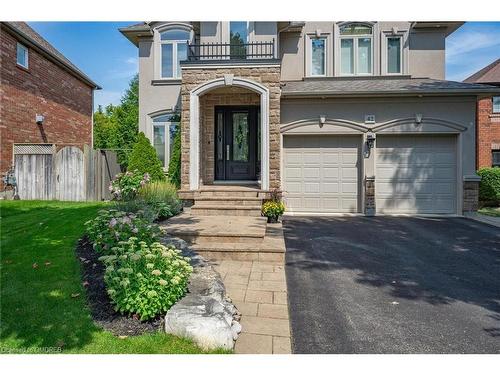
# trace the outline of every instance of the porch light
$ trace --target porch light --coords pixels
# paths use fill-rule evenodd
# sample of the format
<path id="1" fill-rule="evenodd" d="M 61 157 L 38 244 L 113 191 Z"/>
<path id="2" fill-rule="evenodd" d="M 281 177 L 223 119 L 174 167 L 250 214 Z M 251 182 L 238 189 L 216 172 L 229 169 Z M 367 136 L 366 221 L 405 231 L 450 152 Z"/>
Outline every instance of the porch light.
<path id="1" fill-rule="evenodd" d="M 415 122 L 418 126 L 419 125 L 422 123 L 423 115 L 421 114 L 415 114 Z"/>
<path id="2" fill-rule="evenodd" d="M 36 123 L 39 125 L 43 125 L 44 119 L 45 119 L 43 115 L 36 114 L 35 119 Z"/>
<path id="3" fill-rule="evenodd" d="M 368 132 L 366 138 L 366 143 L 368 150 L 372 149 L 374 147 L 374 143 L 376 139 L 376 135 L 374 133 L 370 132 Z"/>
<path id="4" fill-rule="evenodd" d="M 321 129 L 326 121 L 326 117 L 325 115 L 321 115 L 319 121 L 319 126 Z"/>

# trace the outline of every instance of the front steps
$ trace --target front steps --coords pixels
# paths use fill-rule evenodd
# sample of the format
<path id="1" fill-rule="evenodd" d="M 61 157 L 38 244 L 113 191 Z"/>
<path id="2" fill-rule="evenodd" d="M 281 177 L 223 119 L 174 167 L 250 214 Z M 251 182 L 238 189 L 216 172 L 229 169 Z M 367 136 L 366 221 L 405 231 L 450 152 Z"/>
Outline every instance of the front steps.
<path id="1" fill-rule="evenodd" d="M 281 224 L 267 224 L 267 219 L 261 216 L 261 205 L 266 193 L 256 188 L 250 187 L 228 186 L 211 186 L 202 188 L 194 193 L 194 205 L 183 213 L 160 224 L 168 234 L 185 240 L 201 255 L 212 260 L 241 260 L 284 261 L 285 249 Z"/>

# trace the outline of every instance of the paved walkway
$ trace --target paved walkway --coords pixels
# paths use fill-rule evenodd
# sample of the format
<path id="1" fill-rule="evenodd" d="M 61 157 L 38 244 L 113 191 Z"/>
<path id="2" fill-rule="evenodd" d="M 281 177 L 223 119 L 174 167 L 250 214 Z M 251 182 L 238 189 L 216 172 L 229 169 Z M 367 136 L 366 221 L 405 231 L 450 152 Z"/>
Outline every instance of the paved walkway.
<path id="1" fill-rule="evenodd" d="M 465 217 L 481 222 L 499 227 L 500 227 L 500 217 L 497 217 L 485 215 L 477 213 L 473 212 L 475 213 L 469 213 L 465 215 Z"/>
<path id="2" fill-rule="evenodd" d="M 242 332 L 236 342 L 235 353 L 240 354 L 291 354 L 290 328 L 288 310 L 288 300 L 284 266 L 283 262 L 239 261 L 224 260 L 218 262 L 216 266 L 224 281 L 228 295 L 242 314 L 241 322 Z"/>

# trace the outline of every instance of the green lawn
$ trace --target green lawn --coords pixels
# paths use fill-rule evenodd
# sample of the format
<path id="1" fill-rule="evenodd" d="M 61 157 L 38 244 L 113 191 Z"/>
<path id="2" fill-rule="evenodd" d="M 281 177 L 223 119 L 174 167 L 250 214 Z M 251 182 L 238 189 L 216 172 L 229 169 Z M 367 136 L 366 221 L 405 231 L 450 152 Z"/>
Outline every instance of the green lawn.
<path id="1" fill-rule="evenodd" d="M 478 209 L 478 213 L 490 216 L 499 217 L 500 217 L 500 207 L 485 207 L 479 210 Z"/>
<path id="2" fill-rule="evenodd" d="M 84 288 L 81 282 L 79 265 L 74 252 L 75 245 L 84 232 L 83 223 L 94 216 L 103 205 L 98 203 L 80 203 L 28 201 L 0 201 L 1 229 L 1 280 L 0 353 L 25 351 L 38 352 L 44 348 L 61 347 L 64 353 L 203 353 L 192 342 L 162 333 L 123 338 L 119 338 L 97 327 L 92 320 L 85 302 Z"/>

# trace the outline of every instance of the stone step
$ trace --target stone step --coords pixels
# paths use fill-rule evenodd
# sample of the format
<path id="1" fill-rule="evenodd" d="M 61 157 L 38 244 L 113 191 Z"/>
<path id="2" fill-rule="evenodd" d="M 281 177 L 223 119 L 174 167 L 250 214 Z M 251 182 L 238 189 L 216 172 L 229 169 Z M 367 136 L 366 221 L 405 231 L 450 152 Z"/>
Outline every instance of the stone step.
<path id="1" fill-rule="evenodd" d="M 229 206 L 217 204 L 208 204 L 198 205 L 196 202 L 191 208 L 191 214 L 195 215 L 206 216 L 242 216 L 261 217 L 261 205 L 235 205 Z"/>
<path id="2" fill-rule="evenodd" d="M 219 196 L 204 196 L 202 197 L 197 197 L 195 201 L 195 205 L 200 207 L 209 205 L 228 206 L 257 206 L 262 204 L 262 198 L 256 197 L 247 197 L 241 196 L 237 197 Z"/>
<path id="3" fill-rule="evenodd" d="M 186 213 L 182 214 L 162 222 L 160 225 L 167 233 L 173 236 L 179 237 L 191 244 L 237 243 L 261 243 L 265 235 L 267 226 L 266 219 L 262 217 L 240 216 L 199 216 Z"/>
<path id="4" fill-rule="evenodd" d="M 212 243 L 194 244 L 192 245 L 193 249 L 197 251 L 210 252 L 255 252 L 278 253 L 284 253 L 285 251 L 283 247 L 275 246 L 268 246 L 263 241 L 259 243 Z"/>
<path id="5" fill-rule="evenodd" d="M 262 191 L 258 188 L 253 187 L 231 186 L 204 186 L 194 193 L 194 199 L 197 199 L 199 197 L 236 197 L 234 198 L 243 197 L 259 197 L 259 195 Z"/>

